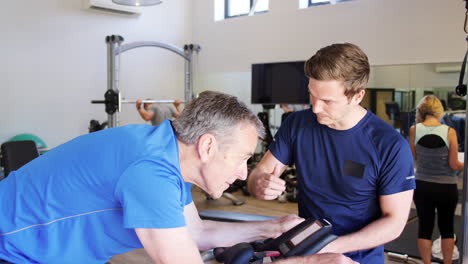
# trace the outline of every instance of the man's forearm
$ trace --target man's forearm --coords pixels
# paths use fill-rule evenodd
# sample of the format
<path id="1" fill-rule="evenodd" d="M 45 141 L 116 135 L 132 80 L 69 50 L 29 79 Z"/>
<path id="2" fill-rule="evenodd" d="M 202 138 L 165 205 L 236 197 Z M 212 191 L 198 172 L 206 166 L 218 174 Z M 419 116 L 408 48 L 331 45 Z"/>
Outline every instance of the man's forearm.
<path id="1" fill-rule="evenodd" d="M 360 230 L 354 233 L 338 237 L 337 239 L 325 247 L 321 252 L 345 253 L 372 248 L 382 245 L 395 239 L 401 234 L 404 226 L 400 221 L 388 216 L 389 217 L 383 217 L 371 223 Z"/>
<path id="2" fill-rule="evenodd" d="M 277 222 L 271 221 L 246 222 L 242 223 L 215 222 L 214 221 L 204 220 L 202 234 L 198 234 L 197 245 L 201 251 L 217 247 L 225 247 L 232 246 L 238 243 L 247 242 L 279 236 L 282 233 Z"/>
<path id="3" fill-rule="evenodd" d="M 324 254 L 317 254 L 308 256 L 300 257 L 288 258 L 286 259 L 273 262 L 273 263 L 278 264 L 327 264 L 331 263 L 336 264 L 358 264 L 347 257 L 344 256 L 344 255 L 332 253 L 326 253 Z"/>
<path id="4" fill-rule="evenodd" d="M 139 115 L 146 121 L 147 121 L 151 120 L 152 116 L 154 113 L 154 112 L 143 108 L 139 108 L 138 111 Z"/>
<path id="5" fill-rule="evenodd" d="M 325 247 L 321 252 L 330 252 L 343 253 L 372 248 L 382 245 L 397 238 L 403 230 L 407 221 L 413 195 L 413 190 L 409 190 L 389 195 L 384 195 L 380 196 L 379 201 L 382 212 L 382 217 L 370 223 L 357 232 L 342 236 L 337 239 Z"/>
<path id="6" fill-rule="evenodd" d="M 314 258 L 316 258 L 317 257 L 309 256 L 307 257 L 294 257 L 272 262 L 275 264 L 316 264 L 316 262 L 314 262 Z"/>

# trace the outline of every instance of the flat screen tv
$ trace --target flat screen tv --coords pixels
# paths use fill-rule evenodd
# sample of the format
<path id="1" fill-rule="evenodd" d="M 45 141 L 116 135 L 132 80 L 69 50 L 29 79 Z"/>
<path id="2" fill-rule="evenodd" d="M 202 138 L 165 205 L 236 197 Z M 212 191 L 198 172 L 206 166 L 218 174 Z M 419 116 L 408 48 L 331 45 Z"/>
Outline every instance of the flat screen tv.
<path id="1" fill-rule="evenodd" d="M 308 79 L 304 72 L 304 61 L 299 61 L 295 62 L 266 63 L 258 64 L 252 64 L 252 76 L 251 97 L 251 104 L 309 104 L 308 85 Z"/>

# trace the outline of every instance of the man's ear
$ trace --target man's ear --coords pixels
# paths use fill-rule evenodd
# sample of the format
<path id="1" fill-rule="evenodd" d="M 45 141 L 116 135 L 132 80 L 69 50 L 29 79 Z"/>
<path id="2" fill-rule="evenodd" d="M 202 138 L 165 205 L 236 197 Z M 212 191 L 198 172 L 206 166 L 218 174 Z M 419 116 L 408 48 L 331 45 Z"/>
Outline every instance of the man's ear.
<path id="1" fill-rule="evenodd" d="M 365 89 L 363 89 L 359 90 L 356 94 L 355 93 L 352 99 L 352 102 L 356 104 L 359 104 L 363 99 L 365 95 Z"/>
<path id="2" fill-rule="evenodd" d="M 211 158 L 214 154 L 217 146 L 216 138 L 211 134 L 207 133 L 208 134 L 204 134 L 198 139 L 197 146 L 197 151 L 200 158 L 202 162 L 206 162 L 211 159 Z"/>

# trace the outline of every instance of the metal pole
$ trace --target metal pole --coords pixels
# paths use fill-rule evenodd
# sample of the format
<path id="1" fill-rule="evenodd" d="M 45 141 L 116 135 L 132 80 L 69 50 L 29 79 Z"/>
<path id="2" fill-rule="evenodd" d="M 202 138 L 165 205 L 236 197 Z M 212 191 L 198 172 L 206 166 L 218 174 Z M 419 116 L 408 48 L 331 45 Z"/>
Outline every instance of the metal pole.
<path id="1" fill-rule="evenodd" d="M 463 172 L 463 185 L 462 208 L 462 231 L 461 229 L 462 234 L 460 256 L 460 264 L 468 264 L 468 229 L 467 231 L 468 223 L 468 217 L 467 213 L 468 205 L 467 197 L 468 193 L 468 166 L 467 168 L 468 157 L 467 153 L 468 149 L 468 122 L 466 122 L 468 119 L 468 103 L 466 106 L 465 126 L 465 130 L 464 155 L 464 164 L 465 164 Z M 459 73 L 464 76 L 466 73 L 464 72 Z M 468 37 L 466 39 L 468 42 Z"/>
<path id="2" fill-rule="evenodd" d="M 188 59 L 186 60 L 185 67 L 185 100 L 188 102 L 193 99 L 194 96 L 193 91 L 193 52 L 199 52 L 201 49 L 200 45 L 194 44 L 184 45 L 185 54 L 187 55 Z"/>
<path id="3" fill-rule="evenodd" d="M 158 103 L 162 104 L 167 103 L 174 103 L 177 101 L 175 100 L 141 100 L 142 103 Z M 136 100 L 121 100 L 121 104 L 134 104 L 138 101 Z M 180 103 L 184 103 L 187 101 L 185 100 L 179 100 Z"/>
<path id="4" fill-rule="evenodd" d="M 468 203 L 467 199 L 468 191 L 468 169 L 467 167 L 468 157 L 467 153 L 468 149 L 468 123 L 466 122 L 468 119 L 468 104 L 466 104 L 465 127 L 464 158 L 464 162 L 465 166 L 463 172 L 463 186 L 462 209 L 462 235 L 460 255 L 460 264 L 468 264 L 468 231 L 467 233 L 468 221 L 467 209 Z M 466 66 L 468 51 L 468 47 L 467 47 L 460 74 L 459 83 L 456 89 L 457 94 L 464 93 L 466 100 L 466 84 L 464 87 L 463 91 L 459 91 L 458 89 L 463 87 L 463 81 L 466 74 Z M 465 0 L 465 15 L 464 24 L 465 40 L 468 45 L 468 29 L 467 25 L 468 17 L 468 1 Z M 461 85 L 462 87 L 458 87 Z"/>
<path id="5" fill-rule="evenodd" d="M 468 233 L 467 229 L 468 225 L 468 220 L 467 209 L 468 203 L 467 199 L 468 189 L 468 166 L 467 168 L 468 157 L 467 153 L 468 147 L 468 123 L 466 123 L 465 128 L 465 132 L 464 155 L 464 162 L 465 166 L 463 172 L 463 186 L 462 209 L 462 231 L 461 229 L 462 235 L 460 255 L 461 264 L 465 263 L 466 264 L 468 263 Z M 466 116 L 465 123 L 468 119 L 468 105 L 467 103 Z"/>
<path id="6" fill-rule="evenodd" d="M 191 59 L 192 55 L 190 51 L 186 49 L 186 56 L 190 57 L 189 58 L 189 59 L 185 61 L 185 65 L 184 66 L 185 70 L 184 79 L 184 87 L 185 85 L 184 92 L 184 97 L 186 101 L 190 101 L 192 98 L 191 76 L 192 70 L 191 63 Z"/>
<path id="7" fill-rule="evenodd" d="M 108 90 L 115 90 L 115 47 L 114 36 L 109 36 L 106 38 L 108 49 L 108 58 L 107 62 L 108 74 Z M 117 125 L 118 111 L 116 111 L 116 112 L 112 114 L 108 114 L 108 126 L 109 128 L 116 127 Z"/>

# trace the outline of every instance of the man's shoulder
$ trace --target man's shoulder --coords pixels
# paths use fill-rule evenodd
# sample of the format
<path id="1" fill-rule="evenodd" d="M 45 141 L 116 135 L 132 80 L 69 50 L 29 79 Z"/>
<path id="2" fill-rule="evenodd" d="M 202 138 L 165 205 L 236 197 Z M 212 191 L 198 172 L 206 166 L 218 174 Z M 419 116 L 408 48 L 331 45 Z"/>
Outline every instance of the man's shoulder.
<path id="1" fill-rule="evenodd" d="M 316 118 L 315 114 L 310 110 L 312 109 L 306 109 L 304 110 L 292 112 L 284 122 L 288 123 L 292 125 L 307 124 L 312 124 Z"/>
<path id="2" fill-rule="evenodd" d="M 302 135 L 301 131 L 311 131 L 311 127 L 312 129 L 316 123 L 316 117 L 314 113 L 309 109 L 293 112 L 282 122 L 278 133 L 287 133 L 294 138 Z"/>
<path id="3" fill-rule="evenodd" d="M 363 134 L 367 137 L 371 144 L 375 147 L 378 152 L 384 152 L 390 149 L 394 148 L 409 147 L 409 143 L 397 130 L 380 118 L 373 114 L 369 118 L 368 122 L 362 128 Z"/>
<path id="4" fill-rule="evenodd" d="M 369 119 L 367 123 L 365 124 L 364 129 L 370 133 L 375 134 L 379 136 L 383 136 L 391 138 L 393 140 L 402 138 L 400 134 L 396 129 L 379 117 L 372 113 L 370 113 Z"/>

